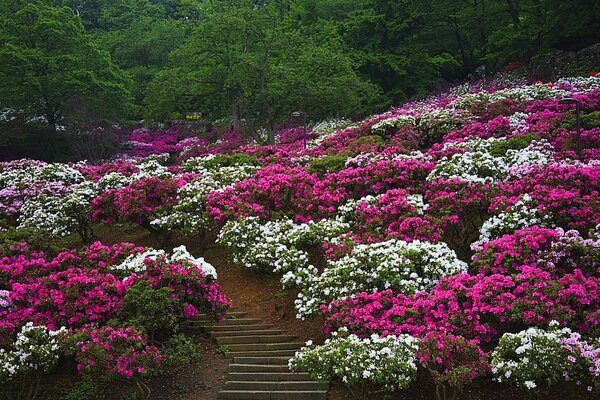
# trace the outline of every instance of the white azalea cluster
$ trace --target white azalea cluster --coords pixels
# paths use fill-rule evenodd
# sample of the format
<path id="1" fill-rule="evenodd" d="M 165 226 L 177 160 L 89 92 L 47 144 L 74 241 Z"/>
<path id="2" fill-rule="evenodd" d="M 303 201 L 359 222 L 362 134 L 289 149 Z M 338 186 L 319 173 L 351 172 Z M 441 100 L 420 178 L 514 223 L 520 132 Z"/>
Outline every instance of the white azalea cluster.
<path id="1" fill-rule="evenodd" d="M 210 192 L 223 189 L 237 182 L 248 178 L 255 174 L 261 167 L 245 164 L 231 166 L 207 167 L 207 163 L 217 156 L 209 155 L 210 156 L 192 158 L 183 163 L 181 167 L 185 172 L 201 174 L 200 176 L 178 190 L 176 205 L 160 211 L 150 223 L 156 227 L 168 231 L 179 230 L 187 234 L 198 234 L 209 227 L 210 220 L 206 212 L 207 196 Z"/>
<path id="2" fill-rule="evenodd" d="M 102 176 L 96 184 L 96 189 L 101 192 L 111 189 L 118 189 L 129 185 L 133 182 L 148 178 L 159 178 L 163 179 L 170 178 L 175 178 L 174 174 L 168 171 L 168 168 L 161 164 L 160 160 L 151 157 L 147 157 L 136 161 L 134 161 L 139 170 L 139 171 L 130 176 L 126 176 L 118 172 L 112 172 Z"/>
<path id="3" fill-rule="evenodd" d="M 262 167 L 251 164 L 241 163 L 234 165 L 211 165 L 210 161 L 215 159 L 217 155 L 208 155 L 201 157 L 194 157 L 187 160 L 181 165 L 181 169 L 186 172 L 202 174 L 202 175 L 215 182 L 221 187 L 231 185 L 239 181 L 252 177 Z"/>
<path id="4" fill-rule="evenodd" d="M 318 147 L 326 138 L 335 134 L 339 131 L 343 129 L 349 129 L 352 125 L 352 121 L 344 119 L 331 119 L 333 120 L 328 120 L 317 123 L 316 125 L 312 127 L 312 134 L 317 136 L 317 137 L 308 141 L 307 146 L 309 148 Z"/>
<path id="5" fill-rule="evenodd" d="M 538 208 L 536 203 L 529 194 L 524 194 L 520 200 L 509 208 L 509 210 L 493 216 L 484 222 L 480 230 L 479 241 L 473 246 L 477 246 L 491 240 L 520 229 L 536 225 L 547 226 L 551 225 L 552 217 L 550 214 L 541 212 Z"/>
<path id="6" fill-rule="evenodd" d="M 201 232 L 209 226 L 209 219 L 205 209 L 207 201 L 207 195 L 212 191 L 220 188 L 219 183 L 214 180 L 209 176 L 202 176 L 183 186 L 178 189 L 176 204 L 168 208 L 158 212 L 150 223 L 153 226 L 169 231 L 176 230 L 180 230 L 186 234 L 197 234 Z"/>
<path id="7" fill-rule="evenodd" d="M 531 390 L 543 384 L 551 385 L 564 379 L 573 367 L 576 361 L 571 352 L 562 345 L 562 341 L 568 339 L 573 332 L 568 328 L 559 329 L 559 322 L 551 321 L 549 330 L 532 327 L 515 334 L 505 333 L 501 338 L 498 345 L 491 355 L 491 365 L 495 380 L 499 382 L 509 382 L 521 387 Z"/>
<path id="8" fill-rule="evenodd" d="M 368 338 L 362 339 L 354 335 L 348 335 L 347 330 L 342 328 L 322 345 L 313 347 L 311 341 L 288 362 L 291 370 L 308 372 L 312 378 L 321 381 L 329 381 L 335 378 L 341 379 L 347 385 L 358 388 L 367 388 L 371 385 L 384 388 L 389 391 L 406 388 L 416 376 L 417 366 L 415 354 L 418 350 L 418 340 L 410 335 L 388 336 L 384 337 L 374 334 Z"/>
<path id="9" fill-rule="evenodd" d="M 139 273 L 145 271 L 147 267 L 145 261 L 146 259 L 155 260 L 163 258 L 167 263 L 180 263 L 184 265 L 192 265 L 198 267 L 203 270 L 207 277 L 209 276 L 216 280 L 217 278 L 217 272 L 213 265 L 209 263 L 202 257 L 197 258 L 190 254 L 185 245 L 174 248 L 170 254 L 161 249 L 148 248 L 144 252 L 130 255 L 124 261 L 119 264 L 110 266 L 111 270 L 119 273 L 120 275 L 129 276 L 134 273 Z"/>
<path id="10" fill-rule="evenodd" d="M 38 373 L 48 373 L 55 367 L 60 357 L 61 351 L 58 335 L 67 331 L 64 327 L 57 331 L 53 331 L 44 326 L 34 326 L 32 322 L 28 322 L 17 335 L 16 341 L 12 344 L 11 349 L 0 349 L 0 382 L 4 383 L 9 382 L 20 376 L 31 372 Z"/>
<path id="11" fill-rule="evenodd" d="M 254 269 L 259 269 L 283 273 L 308 266 L 309 257 L 307 252 L 299 249 L 300 246 L 316 245 L 349 230 L 349 224 L 334 220 L 325 220 L 303 224 L 297 224 L 290 220 L 281 220 L 262 222 L 258 217 L 243 217 L 236 220 L 228 221 L 220 232 L 217 242 L 228 248 L 233 262 Z"/>
<path id="12" fill-rule="evenodd" d="M 566 85 L 574 87 L 579 91 L 583 92 L 587 92 L 594 91 L 600 89 L 600 74 L 595 76 L 587 76 L 562 78 L 557 81 L 557 85 Z"/>
<path id="13" fill-rule="evenodd" d="M 444 243 L 430 243 L 417 240 L 410 242 L 392 239 L 388 241 L 372 244 L 360 244 L 355 246 L 351 253 L 335 261 L 329 261 L 321 275 L 309 275 L 317 271 L 302 269 L 295 273 L 288 274 L 285 279 L 301 283 L 301 291 L 295 301 L 297 317 L 302 318 L 318 311 L 320 305 L 361 292 L 374 292 L 391 288 L 399 292 L 410 294 L 427 289 L 435 285 L 441 277 L 467 272 L 468 265 L 458 259 L 455 253 Z"/>
<path id="14" fill-rule="evenodd" d="M 468 109 L 476 103 L 480 102 L 491 103 L 495 103 L 500 101 L 509 99 L 514 100 L 540 100 L 548 98 L 555 98 L 567 96 L 568 92 L 555 86 L 550 86 L 546 84 L 538 83 L 531 85 L 524 85 L 498 90 L 493 92 L 483 91 L 465 94 L 457 98 L 453 104 L 455 108 Z"/>
<path id="15" fill-rule="evenodd" d="M 379 122 L 374 124 L 371 128 L 371 132 L 374 134 L 385 134 L 392 130 L 396 130 L 402 127 L 415 126 L 416 120 L 414 116 L 405 114 L 401 114 L 391 118 L 383 120 Z"/>
<path id="16" fill-rule="evenodd" d="M 91 224 L 89 214 L 89 205 L 92 200 L 98 193 L 92 184 L 88 182 L 71 186 L 67 192 L 61 195 L 53 196 L 43 193 L 33 198 L 26 201 L 21 208 L 21 214 L 19 218 L 19 227 L 29 227 L 44 230 L 56 236 L 67 236 L 78 232 L 84 241 L 88 240 L 91 229 Z"/>
<path id="17" fill-rule="evenodd" d="M 60 183 L 67 185 L 83 182 L 85 177 L 77 170 L 65 164 L 55 163 L 48 164 L 41 162 L 30 162 L 22 164 L 22 169 L 18 167 L 4 170 L 0 164 L 0 188 L 7 188 L 22 189 L 30 185 L 37 183 L 48 183 L 53 182 Z"/>
<path id="18" fill-rule="evenodd" d="M 505 138 L 489 138 L 485 139 L 474 139 L 459 143 L 453 143 L 445 145 L 460 148 L 468 148 L 474 151 L 453 155 L 449 158 L 445 157 L 440 160 L 427 179 L 431 181 L 440 178 L 457 178 L 471 182 L 490 183 L 504 180 L 510 175 L 510 171 L 525 165 L 531 166 L 548 164 L 552 158 L 553 147 L 545 140 L 535 141 L 523 149 L 508 149 L 504 155 L 500 156 L 491 154 L 493 146 L 509 140 Z"/>

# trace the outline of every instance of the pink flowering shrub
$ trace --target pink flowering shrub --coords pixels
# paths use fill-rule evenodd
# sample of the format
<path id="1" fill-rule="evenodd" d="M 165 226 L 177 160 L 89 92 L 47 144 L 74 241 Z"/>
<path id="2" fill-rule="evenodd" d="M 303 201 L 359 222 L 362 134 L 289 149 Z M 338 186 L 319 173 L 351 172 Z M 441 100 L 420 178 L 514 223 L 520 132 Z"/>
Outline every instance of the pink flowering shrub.
<path id="1" fill-rule="evenodd" d="M 69 354 L 74 358 L 77 364 L 77 369 L 82 375 L 98 379 L 112 379 L 117 378 L 130 379 L 147 377 L 160 369 L 167 357 L 159 352 L 158 348 L 147 344 L 146 337 L 133 328 L 97 327 L 92 325 L 76 330 L 72 330 L 64 338 L 70 348 Z"/>
<path id="2" fill-rule="evenodd" d="M 236 183 L 233 187 L 229 187 L 222 191 L 216 191 L 209 194 L 207 209 L 210 216 L 219 221 L 242 216 L 256 216 L 267 219 L 273 214 L 295 216 L 295 221 L 302 222 L 314 219 L 319 219 L 331 214 L 336 210 L 335 206 L 341 203 L 343 194 L 336 191 L 317 187 L 319 180 L 316 174 L 310 174 L 303 168 L 292 168 L 274 164 L 265 167 L 249 179 Z"/>
<path id="3" fill-rule="evenodd" d="M 124 300 L 129 290 L 136 282 L 145 281 L 154 289 L 167 288 L 176 306 L 175 313 L 178 320 L 184 320 L 205 312 L 220 320 L 230 306 L 230 302 L 213 279 L 208 277 L 200 266 L 190 263 L 182 264 L 166 262 L 163 257 L 157 260 L 147 259 L 145 269 L 124 279 L 115 277 L 121 274 L 119 264 L 129 257 L 145 250 L 127 242 L 107 247 L 100 243 L 96 243 L 79 251 L 72 250 L 60 253 L 55 258 L 47 257 L 41 252 L 0 258 L 0 287 L 7 306 L 0 308 L 0 341 L 9 337 L 29 321 L 56 329 L 62 326 L 76 328 L 91 324 L 100 325 L 119 315 L 121 319 L 127 320 L 128 316 L 122 313 Z"/>
<path id="4" fill-rule="evenodd" d="M 447 385 L 458 390 L 475 379 L 489 374 L 490 368 L 486 355 L 475 340 L 468 340 L 461 336 L 457 336 L 449 333 L 432 331 L 426 334 L 421 340 L 417 354 L 418 360 L 432 375 L 434 382 L 438 385 L 438 391 L 444 390 L 440 386 Z"/>
<path id="5" fill-rule="evenodd" d="M 515 177 L 499 184 L 504 195 L 496 197 L 492 204 L 490 210 L 504 210 L 509 206 L 517 202 L 522 194 L 528 194 L 536 204 L 541 213 L 550 217 L 555 224 L 565 229 L 575 229 L 585 232 L 600 223 L 600 165 L 594 164 L 581 164 L 553 163 L 543 167 L 526 167 L 515 171 Z"/>
<path id="6" fill-rule="evenodd" d="M 513 233 L 485 243 L 478 248 L 473 258 L 472 266 L 480 272 L 488 274 L 513 274 L 521 272 L 524 266 L 537 267 L 551 272 L 553 276 L 560 277 L 578 268 L 588 275 L 598 275 L 600 267 L 600 241 L 596 239 L 584 239 L 575 231 L 564 232 L 561 228 L 553 229 L 534 226 L 533 227 L 520 229 Z"/>
<path id="7" fill-rule="evenodd" d="M 550 273 L 531 267 L 524 267 L 523 272 L 513 277 L 499 274 L 488 276 L 462 274 L 447 278 L 442 278 L 439 284 L 429 292 L 422 292 L 409 296 L 386 291 L 371 294 L 363 293 L 351 298 L 335 301 L 323 309 L 326 315 L 325 330 L 331 332 L 343 326 L 348 327 L 352 333 L 367 336 L 373 333 L 386 334 L 407 333 L 420 338 L 430 331 L 443 330 L 453 334 L 487 343 L 496 341 L 501 333 L 509 330 L 511 326 L 543 326 L 554 320 L 593 334 L 598 331 L 600 320 L 596 311 L 600 303 L 600 278 L 585 277 L 579 269 L 557 280 L 551 279 Z"/>
<path id="8" fill-rule="evenodd" d="M 124 160 L 115 160 L 117 161 L 101 164 L 103 165 L 74 164 L 74 167 L 84 175 L 86 179 L 96 182 L 100 180 L 104 175 L 115 172 L 127 177 L 139 172 L 139 168 L 132 162 Z"/>
<path id="9" fill-rule="evenodd" d="M 37 324 L 45 325 L 52 329 L 57 329 L 62 326 L 77 327 L 92 323 L 102 323 L 115 315 L 122 306 L 122 299 L 130 283 L 118 280 L 111 274 L 102 274 L 95 270 L 87 271 L 77 268 L 71 268 L 64 271 L 54 273 L 39 278 L 27 283 L 15 283 L 10 286 L 10 298 L 12 305 L 9 310 L 0 311 L 0 332 L 14 332 L 25 321 L 31 321 Z"/>
<path id="10" fill-rule="evenodd" d="M 392 189 L 370 201 L 362 201 L 358 204 L 355 215 L 357 219 L 359 230 L 373 237 L 379 236 L 383 239 L 393 237 L 408 241 L 417 239 L 438 242 L 442 232 L 439 224 L 426 216 L 422 216 L 423 212 L 422 207 L 411 202 L 408 191 L 400 189 Z"/>
<path id="11" fill-rule="evenodd" d="M 149 217 L 152 213 L 175 203 L 177 195 L 177 189 L 185 183 L 167 178 L 163 179 L 150 177 L 136 181 L 125 187 L 117 189 L 111 189 L 106 191 L 91 201 L 91 217 L 93 221 L 101 221 L 108 223 L 113 221 L 128 222 L 139 224 L 148 229 L 152 228 L 149 223 Z"/>
<path id="12" fill-rule="evenodd" d="M 147 280 L 152 288 L 169 288 L 172 292 L 171 296 L 177 303 L 180 308 L 179 313 L 186 319 L 195 317 L 202 312 L 213 316 L 218 320 L 222 319 L 231 303 L 227 296 L 222 292 L 219 285 L 207 277 L 205 273 L 200 267 L 187 265 L 165 263 L 163 260 L 154 261 L 146 260 L 147 269 L 144 274 L 138 275 L 134 279 Z"/>

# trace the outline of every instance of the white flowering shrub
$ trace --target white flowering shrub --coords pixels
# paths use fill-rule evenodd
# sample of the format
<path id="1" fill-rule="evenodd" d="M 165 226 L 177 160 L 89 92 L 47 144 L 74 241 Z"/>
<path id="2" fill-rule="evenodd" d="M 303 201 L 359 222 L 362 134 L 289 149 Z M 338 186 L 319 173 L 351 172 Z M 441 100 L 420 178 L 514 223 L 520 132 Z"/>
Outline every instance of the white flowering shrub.
<path id="1" fill-rule="evenodd" d="M 360 244 L 355 246 L 351 253 L 335 261 L 329 261 L 324 271 L 319 275 L 309 276 L 310 271 L 299 270 L 300 278 L 290 274 L 286 275 L 286 280 L 302 282 L 301 290 L 295 302 L 298 317 L 302 318 L 318 311 L 320 305 L 361 292 L 374 292 L 387 289 L 391 289 L 407 294 L 412 294 L 429 288 L 435 285 L 441 277 L 467 272 L 468 265 L 458 259 L 455 253 L 444 243 L 432 243 L 416 240 L 409 243 L 401 240 L 391 240 L 373 244 Z"/>
<path id="2" fill-rule="evenodd" d="M 154 227 L 167 231 L 179 230 L 186 234 L 199 234 L 210 227 L 211 221 L 206 211 L 207 197 L 210 192 L 223 189 L 237 182 L 248 178 L 255 174 L 261 167 L 244 164 L 232 166 L 211 167 L 207 168 L 207 163 L 215 158 L 214 154 L 210 156 L 191 158 L 183 163 L 181 167 L 185 172 L 202 174 L 201 176 L 178 189 L 177 200 L 176 204 L 158 212 L 150 223 Z"/>
<path id="3" fill-rule="evenodd" d="M 96 189 L 100 192 L 106 191 L 112 189 L 118 189 L 129 185 L 132 181 L 131 177 L 127 177 L 119 172 L 110 172 L 100 178 L 96 184 Z"/>
<path id="4" fill-rule="evenodd" d="M 549 331 L 533 327 L 515 334 L 505 333 L 501 338 L 498 345 L 491 355 L 491 365 L 495 380 L 502 383 L 507 382 L 531 390 L 542 385 L 551 385 L 562 381 L 574 369 L 576 360 L 568 349 L 562 346 L 562 342 L 570 337 L 572 333 L 570 329 L 566 328 L 559 329 L 559 322 L 551 321 Z"/>
<path id="5" fill-rule="evenodd" d="M 409 335 L 405 335 L 381 337 L 375 334 L 368 338 L 362 339 L 354 335 L 348 335 L 346 329 L 341 329 L 322 345 L 318 346 L 312 346 L 312 342 L 307 342 L 307 347 L 302 348 L 289 362 L 290 370 L 308 372 L 312 378 L 321 381 L 329 381 L 333 379 L 339 379 L 354 390 L 359 390 L 365 394 L 380 390 L 389 391 L 406 388 L 416 376 L 417 368 L 415 354 L 418 350 L 418 339 Z"/>
<path id="6" fill-rule="evenodd" d="M 250 268 L 285 273 L 289 271 L 293 271 L 308 265 L 308 254 L 299 248 L 300 246 L 317 245 L 348 230 L 349 224 L 333 220 L 325 220 L 303 224 L 297 224 L 290 220 L 279 220 L 262 222 L 258 217 L 243 217 L 236 220 L 228 221 L 220 232 L 217 242 L 228 248 L 233 262 Z"/>
<path id="7" fill-rule="evenodd" d="M 526 165 L 537 165 L 548 164 L 552 158 L 553 148 L 551 144 L 544 140 L 535 141 L 523 149 L 508 149 L 505 154 L 501 156 L 489 153 L 495 144 L 500 144 L 510 139 L 500 138 L 492 138 L 482 139 L 478 138 L 459 143 L 450 143 L 445 147 L 467 148 L 473 150 L 462 154 L 454 154 L 450 158 L 444 157 L 438 163 L 427 179 L 431 181 L 440 178 L 458 178 L 470 182 L 488 183 L 502 181 L 509 176 L 511 170 Z"/>
<path id="8" fill-rule="evenodd" d="M 212 277 L 215 281 L 217 278 L 217 272 L 213 265 L 209 263 L 202 257 L 197 258 L 190 254 L 185 245 L 174 248 L 170 254 L 161 249 L 146 248 L 145 252 L 133 254 L 129 256 L 119 264 L 108 266 L 111 270 L 117 273 L 121 276 L 128 276 L 134 273 L 139 273 L 146 270 L 145 259 L 155 260 L 164 258 L 167 263 L 180 263 L 183 265 L 193 265 L 202 269 L 206 275 Z"/>
<path id="9" fill-rule="evenodd" d="M 209 176 L 202 176 L 193 180 L 193 181 L 178 189 L 176 204 L 171 207 L 158 211 L 150 224 L 165 231 L 179 230 L 186 234 L 198 234 L 210 226 L 210 220 L 205 208 L 207 203 L 206 196 L 212 191 L 220 188 L 219 183 L 214 180 Z"/>
<path id="10" fill-rule="evenodd" d="M 44 326 L 34 326 L 32 322 L 28 322 L 17 335 L 16 340 L 9 349 L 0 349 L 0 383 L 9 383 L 19 377 L 32 373 L 36 374 L 47 373 L 53 370 L 57 363 L 61 354 L 61 346 L 59 340 L 58 335 L 66 332 L 65 328 L 55 331 L 50 330 Z"/>
<path id="11" fill-rule="evenodd" d="M 65 164 L 56 163 L 54 164 L 48 164 L 41 162 L 29 160 L 21 160 L 23 161 L 20 165 L 16 162 L 6 163 L 4 164 L 15 164 L 9 168 L 4 168 L 0 162 L 0 189 L 10 188 L 20 190 L 24 189 L 32 185 L 41 183 L 46 184 L 54 183 L 61 184 L 66 186 L 83 182 L 85 178 L 79 171 Z"/>
<path id="12" fill-rule="evenodd" d="M 518 87 L 514 87 L 493 91 L 495 92 L 482 91 L 475 93 L 464 94 L 457 98 L 453 104 L 454 108 L 468 109 L 478 102 L 495 103 L 500 101 L 509 99 L 516 100 L 540 100 L 548 98 L 555 98 L 567 96 L 568 92 L 555 86 L 550 86 L 539 83 L 531 85 L 522 85 Z"/>
<path id="13" fill-rule="evenodd" d="M 87 242 L 90 240 L 92 231 L 89 213 L 89 207 L 92 200 L 98 193 L 92 183 L 87 182 L 70 187 L 68 191 L 61 195 L 54 196 L 42 193 L 34 198 L 26 201 L 21 208 L 21 214 L 19 218 L 19 227 L 29 227 L 47 231 L 49 233 L 56 236 L 66 236 L 76 233 L 80 235 L 82 241 Z"/>
<path id="14" fill-rule="evenodd" d="M 548 227 L 552 224 L 552 216 L 547 213 L 542 213 L 537 207 L 536 203 L 529 194 L 525 194 L 518 202 L 511 206 L 507 212 L 503 212 L 497 215 L 494 215 L 484 222 L 480 230 L 479 240 L 471 246 L 477 247 L 486 242 L 517 230 L 529 227 L 536 225 Z"/>
<path id="15" fill-rule="evenodd" d="M 309 148 L 317 147 L 327 138 L 335 134 L 339 131 L 345 129 L 351 128 L 353 125 L 352 121 L 343 119 L 334 119 L 330 120 L 324 121 L 318 123 L 312 127 L 312 135 L 316 135 L 316 138 L 312 139 L 308 141 L 307 146 Z"/>
<path id="16" fill-rule="evenodd" d="M 371 132 L 374 134 L 385 134 L 391 131 L 397 130 L 402 127 L 413 126 L 417 125 L 416 124 L 415 116 L 402 114 L 391 118 L 386 119 L 374 124 L 371 128 Z"/>

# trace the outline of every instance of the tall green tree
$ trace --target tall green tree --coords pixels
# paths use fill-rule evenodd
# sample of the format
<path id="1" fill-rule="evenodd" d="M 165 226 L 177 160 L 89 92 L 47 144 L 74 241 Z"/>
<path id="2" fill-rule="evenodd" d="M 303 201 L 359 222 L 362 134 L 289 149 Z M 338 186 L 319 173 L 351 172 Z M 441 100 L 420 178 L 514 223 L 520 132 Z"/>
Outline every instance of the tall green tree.
<path id="1" fill-rule="evenodd" d="M 147 102 L 150 118 L 168 119 L 171 115 L 191 111 L 200 111 L 210 118 L 230 117 L 235 127 L 245 126 L 255 133 L 260 126 L 272 134 L 276 123 L 289 118 L 292 111 L 302 107 L 314 119 L 335 115 L 353 114 L 366 111 L 366 101 L 377 96 L 375 87 L 361 80 L 354 70 L 335 31 L 303 31 L 290 14 L 294 2 L 285 0 L 272 0 L 259 3 L 251 0 L 217 0 L 204 3 L 198 26 L 187 43 L 172 54 L 170 67 L 160 72 L 150 86 Z"/>
<path id="2" fill-rule="evenodd" d="M 130 104 L 130 96 L 125 87 L 127 79 L 120 69 L 113 64 L 108 53 L 99 49 L 85 32 L 80 20 L 69 7 L 57 8 L 45 1 L 13 2 L 14 11 L 9 13 L 3 8 L 0 19 L 0 107 L 11 108 L 30 116 L 44 116 L 51 127 L 70 118 L 76 119 L 80 116 L 106 118 L 117 118 L 125 115 Z"/>

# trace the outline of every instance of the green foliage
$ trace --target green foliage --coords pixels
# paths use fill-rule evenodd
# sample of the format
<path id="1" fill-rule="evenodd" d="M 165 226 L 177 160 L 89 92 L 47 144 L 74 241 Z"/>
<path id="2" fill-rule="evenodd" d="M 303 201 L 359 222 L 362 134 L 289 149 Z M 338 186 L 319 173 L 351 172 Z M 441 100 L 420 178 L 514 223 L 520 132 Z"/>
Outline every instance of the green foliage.
<path id="1" fill-rule="evenodd" d="M 44 116 L 51 128 L 74 115 L 98 116 L 104 118 L 118 117 L 126 114 L 129 103 L 129 94 L 125 88 L 127 80 L 121 71 L 112 63 L 108 54 L 97 47 L 86 33 L 79 19 L 69 7 L 56 8 L 44 0 L 29 2 L 16 1 L 11 12 L 0 12 L 0 41 L 3 45 L 0 49 L 0 106 L 22 111 L 29 117 Z"/>
<path id="2" fill-rule="evenodd" d="M 49 255 L 56 254 L 65 249 L 53 240 L 49 240 L 47 233 L 41 230 L 34 228 L 16 228 L 12 227 L 5 231 L 0 231 L 0 254 L 8 256 L 21 254 L 21 250 L 13 251 L 10 249 L 20 243 L 26 242 L 30 251 L 42 251 Z"/>
<path id="3" fill-rule="evenodd" d="M 221 354 L 227 354 L 225 353 L 229 352 L 229 346 L 225 345 L 220 345 L 217 349 L 216 351 Z"/>
<path id="4" fill-rule="evenodd" d="M 540 140 L 539 136 L 532 133 L 528 133 L 526 134 L 512 137 L 505 140 L 501 140 L 494 143 L 491 147 L 489 151 L 490 154 L 495 157 L 504 157 L 508 150 L 520 150 L 524 149 L 529 146 L 532 142 Z"/>
<path id="5" fill-rule="evenodd" d="M 97 388 L 94 383 L 87 380 L 80 381 L 67 391 L 61 398 L 61 400 L 74 400 L 91 399 L 96 398 Z"/>
<path id="6" fill-rule="evenodd" d="M 227 117 L 233 121 L 234 127 L 245 126 L 253 132 L 264 126 L 271 133 L 268 141 L 273 142 L 274 138 L 272 134 L 275 124 L 288 118 L 294 110 L 302 109 L 314 120 L 366 111 L 368 102 L 377 96 L 377 88 L 359 78 L 335 30 L 327 26 L 301 27 L 294 21 L 290 6 L 292 1 L 268 1 L 258 7 L 254 1 L 219 0 L 203 3 L 201 18 L 188 42 L 171 54 L 170 65 L 158 74 L 149 86 L 146 101 L 148 118 L 159 120 L 167 119 L 193 111 L 202 110 L 208 118 L 216 119 Z"/>
<path id="7" fill-rule="evenodd" d="M 359 138 L 349 143 L 348 147 L 351 151 L 355 153 L 359 153 L 364 151 L 368 151 L 378 147 L 384 144 L 384 140 L 381 136 L 377 135 L 367 135 Z"/>
<path id="8" fill-rule="evenodd" d="M 203 358 L 201 346 L 188 337 L 184 334 L 179 333 L 174 335 L 169 338 L 162 348 L 162 352 L 168 356 L 168 363 L 175 366 L 179 365 L 199 363 Z"/>
<path id="9" fill-rule="evenodd" d="M 600 127 L 600 111 L 595 111 L 593 112 L 581 115 L 581 122 L 583 127 L 588 130 Z"/>
<path id="10" fill-rule="evenodd" d="M 38 159 L 49 162 L 58 162 L 75 161 L 70 159 L 67 138 L 59 132 L 57 132 L 48 125 L 35 122 L 26 122 L 25 118 L 20 117 L 12 121 L 0 121 L 0 151 L 9 154 L 14 158 L 27 158 Z"/>
<path id="11" fill-rule="evenodd" d="M 128 289 L 124 301 L 124 305 L 122 311 L 125 317 L 128 321 L 128 326 L 132 326 L 147 332 L 153 340 L 156 333 L 160 332 L 161 335 L 165 335 L 172 331 L 177 321 L 177 316 L 175 312 L 175 301 L 171 296 L 172 292 L 171 289 L 164 287 L 157 289 L 152 288 L 146 281 L 140 281 Z"/>
<path id="12" fill-rule="evenodd" d="M 337 155 L 332 155 L 319 158 L 312 160 L 309 165 L 307 169 L 309 173 L 315 173 L 322 177 L 323 176 L 329 173 L 334 173 L 339 171 L 345 168 L 345 164 L 349 156 L 345 154 L 339 154 Z"/>
<path id="13" fill-rule="evenodd" d="M 150 124 L 181 118 L 190 112 L 201 112 L 206 120 L 225 120 L 258 138 L 260 129 L 266 129 L 271 143 L 276 125 L 289 119 L 292 111 L 303 110 L 313 122 L 339 116 L 353 117 L 375 112 L 448 86 L 453 81 L 486 77 L 508 66 L 512 69 L 528 66 L 525 72 L 544 78 L 586 74 L 598 67 L 598 45 L 579 51 L 600 41 L 600 2 L 588 0 L 518 0 L 500 1 L 396 0 L 208 0 L 17 0 L 0 2 L 0 109 L 10 108 L 22 114 L 20 126 L 30 117 L 43 116 L 52 128 L 57 125 L 82 126 L 82 122 L 146 118 Z M 31 137 L 10 147 L 45 159 L 58 152 Z M 50 140 L 62 149 L 67 145 L 55 136 Z"/>
<path id="14" fill-rule="evenodd" d="M 219 154 L 215 156 L 215 157 L 203 162 L 204 167 L 210 170 L 217 170 L 223 167 L 235 167 L 244 165 L 257 166 L 261 166 L 261 164 L 258 160 L 256 156 L 252 155 L 248 155 L 240 153 L 234 153 L 232 154 Z"/>

